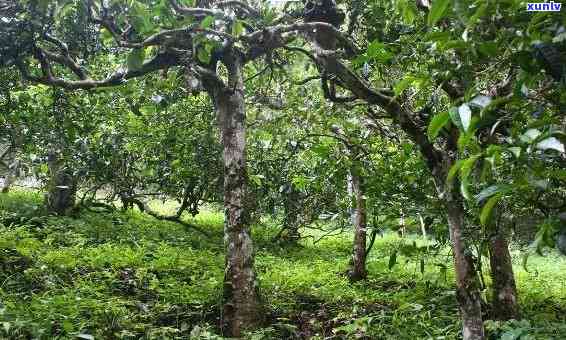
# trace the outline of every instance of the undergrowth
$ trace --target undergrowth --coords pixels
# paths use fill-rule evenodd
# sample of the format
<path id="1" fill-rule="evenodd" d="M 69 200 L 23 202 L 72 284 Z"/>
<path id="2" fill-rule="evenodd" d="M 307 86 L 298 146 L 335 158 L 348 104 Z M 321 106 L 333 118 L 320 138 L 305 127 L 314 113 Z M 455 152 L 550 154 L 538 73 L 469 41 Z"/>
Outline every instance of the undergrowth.
<path id="1" fill-rule="evenodd" d="M 191 221 L 211 233 L 208 237 L 174 223 L 159 221 L 138 212 L 96 212 L 82 211 L 72 218 L 47 216 L 41 207 L 41 195 L 28 192 L 16 192 L 0 196 L 0 336 L 11 339 L 175 339 L 221 339 L 219 324 L 223 272 L 222 215 L 212 210 L 202 212 Z M 454 291 L 450 254 L 446 249 L 421 259 L 397 255 L 397 265 L 390 269 L 390 254 L 402 244 L 408 242 L 427 243 L 419 238 L 400 239 L 395 233 L 378 238 L 368 261 L 368 280 L 350 285 L 345 274 L 350 254 L 351 234 L 328 237 L 316 243 L 309 237 L 296 246 L 284 246 L 271 241 L 278 228 L 274 221 L 266 220 L 253 227 L 257 255 L 256 264 L 266 309 L 264 327 L 247 335 L 251 339 L 459 339 L 460 327 Z M 566 339 L 566 259 L 552 253 L 544 257 L 530 256 L 527 272 L 523 267 L 521 253 L 514 251 L 515 270 L 525 320 L 506 322 L 486 321 L 486 328 L 491 339 Z"/>

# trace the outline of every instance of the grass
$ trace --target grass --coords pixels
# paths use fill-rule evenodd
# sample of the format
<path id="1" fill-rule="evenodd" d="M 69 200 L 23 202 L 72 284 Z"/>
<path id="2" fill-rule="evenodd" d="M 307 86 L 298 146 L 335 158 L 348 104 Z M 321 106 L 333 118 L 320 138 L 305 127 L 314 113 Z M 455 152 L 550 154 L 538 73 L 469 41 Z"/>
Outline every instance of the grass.
<path id="1" fill-rule="evenodd" d="M 223 272 L 222 215 L 214 210 L 203 211 L 192 221 L 213 233 L 210 238 L 176 224 L 156 220 L 136 212 L 82 212 L 74 218 L 49 217 L 42 212 L 40 195 L 28 192 L 16 192 L 0 196 L 0 337 L 14 339 L 38 338 L 43 339 L 219 339 L 218 320 Z M 369 280 L 351 285 L 345 276 L 350 254 L 351 235 L 345 234 L 326 238 L 316 244 L 308 237 L 297 246 L 285 247 L 270 241 L 277 231 L 276 222 L 265 221 L 253 228 L 257 256 L 256 265 L 267 310 L 265 327 L 247 335 L 248 339 L 324 339 L 329 337 L 351 339 L 458 339 L 460 330 L 448 250 L 426 257 L 422 274 L 419 259 L 399 255 L 396 266 L 389 270 L 389 254 L 402 243 L 415 241 L 424 244 L 420 238 L 401 239 L 393 233 L 378 239 L 368 260 Z M 516 249 L 513 254 L 524 320 L 503 323 L 486 321 L 490 339 L 566 339 L 566 259 L 553 253 L 544 257 L 530 256 L 528 273 L 521 265 L 522 256 Z M 171 205 L 154 204 L 162 210 L 173 209 Z M 440 268 L 447 266 L 445 274 Z"/>

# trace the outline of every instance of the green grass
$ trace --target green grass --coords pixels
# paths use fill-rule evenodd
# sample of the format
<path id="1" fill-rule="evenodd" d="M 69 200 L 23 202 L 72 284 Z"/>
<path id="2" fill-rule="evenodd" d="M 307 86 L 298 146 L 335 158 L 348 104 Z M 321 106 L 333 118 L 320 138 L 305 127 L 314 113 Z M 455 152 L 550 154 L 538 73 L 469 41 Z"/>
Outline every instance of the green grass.
<path id="1" fill-rule="evenodd" d="M 220 307 L 223 270 L 222 213 L 206 209 L 191 221 L 212 232 L 211 238 L 177 224 L 159 221 L 136 212 L 97 213 L 84 211 L 74 218 L 49 217 L 44 215 L 41 206 L 41 195 L 27 192 L 16 192 L 0 196 L 0 338 L 74 339 L 91 335 L 96 339 L 207 339 L 220 338 L 217 327 Z M 425 272 L 421 273 L 419 259 L 399 255 L 394 269 L 388 269 L 390 252 L 403 242 L 413 242 L 391 234 L 378 238 L 368 262 L 369 280 L 351 285 L 345 276 L 350 254 L 351 234 L 328 237 L 315 244 L 309 237 L 296 246 L 282 246 L 270 241 L 277 231 L 276 222 L 267 220 L 252 229 L 257 253 L 256 265 L 267 310 L 264 328 L 248 335 L 248 339 L 325 338 L 336 335 L 349 339 L 455 339 L 459 337 L 460 328 L 454 293 L 450 254 L 447 250 L 425 257 Z M 530 256 L 527 273 L 521 266 L 522 256 L 517 249 L 514 254 L 515 269 L 525 320 L 502 323 L 487 321 L 486 326 L 492 339 L 566 339 L 566 259 L 553 253 L 545 257 Z M 164 212 L 173 209 L 173 205 L 153 203 Z M 439 270 L 439 264 L 448 265 L 446 274 Z M 426 244 L 422 239 L 414 238 L 420 244 Z M 319 237 L 319 232 L 311 232 L 312 236 Z"/>

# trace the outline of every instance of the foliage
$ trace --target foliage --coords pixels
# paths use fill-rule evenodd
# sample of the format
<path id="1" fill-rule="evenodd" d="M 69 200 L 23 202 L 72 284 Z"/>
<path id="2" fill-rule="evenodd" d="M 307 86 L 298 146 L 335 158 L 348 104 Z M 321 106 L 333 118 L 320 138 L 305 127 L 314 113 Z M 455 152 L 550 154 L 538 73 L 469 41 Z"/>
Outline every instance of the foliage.
<path id="1" fill-rule="evenodd" d="M 527 259 L 550 253 L 552 246 L 566 252 L 565 192 L 566 18 L 558 13 L 529 13 L 523 1 L 442 0 L 381 2 L 372 0 L 312 1 L 277 6 L 269 2 L 238 2 L 150 1 L 0 0 L 0 140 L 24 166 L 24 176 L 42 179 L 48 191 L 71 186 L 57 183 L 57 171 L 69 172 L 79 185 L 80 207 L 75 219 L 48 217 L 38 203 L 22 209 L 7 201 L 1 216 L 4 226 L 0 233 L 4 251 L 2 294 L 6 293 L 4 330 L 7 336 L 99 337 L 216 337 L 214 316 L 222 308 L 220 282 L 237 285 L 221 275 L 220 217 L 200 207 L 220 202 L 224 174 L 227 244 L 247 236 L 247 215 L 253 215 L 254 237 L 259 243 L 257 265 L 271 310 L 265 327 L 248 336 L 255 338 L 343 336 L 385 338 L 456 336 L 452 285 L 438 279 L 447 274 L 448 214 L 452 233 L 453 254 L 459 264 L 457 286 L 476 297 L 475 276 L 484 278 L 482 264 L 494 236 L 520 235 L 525 215 L 534 218 L 537 225 L 523 258 L 519 277 L 546 269 L 540 263 L 529 273 Z M 428 234 L 430 240 L 399 240 L 387 233 L 368 262 L 370 272 L 387 274 L 394 282 L 376 280 L 350 286 L 340 274 L 350 250 L 348 239 L 354 203 L 349 180 L 354 173 L 363 178 L 363 196 L 374 238 L 377 230 Z M 521 288 L 536 304 L 525 303 L 529 320 L 485 324 L 492 337 L 513 338 L 546 337 L 550 326 L 536 316 L 541 302 Z M 187 236 L 181 226 L 157 223 L 157 229 L 136 212 L 115 212 L 117 199 L 125 210 L 137 207 L 155 217 L 186 224 L 204 215 L 214 219 L 212 240 Z M 227 245 L 225 251 L 241 255 L 253 278 L 251 246 L 238 251 Z M 293 229 L 295 244 L 284 248 L 270 242 Z M 153 197 L 168 203 L 167 216 L 151 211 Z M 92 209 L 103 197 L 105 214 Z M 411 280 L 399 277 L 414 269 Z M 228 255 L 227 273 L 234 268 Z M 553 314 L 550 323 L 562 320 Z"/>
<path id="2" fill-rule="evenodd" d="M 223 260 L 218 237 L 208 239 L 167 222 L 156 222 L 136 212 L 96 213 L 84 212 L 77 219 L 45 217 L 38 213 L 16 222 L 9 217 L 42 204 L 39 196 L 25 192 L 17 192 L 1 198 L 2 224 L 0 247 L 2 254 L 2 285 L 1 332 L 6 337 L 73 338 L 80 334 L 106 338 L 181 338 L 190 336 L 203 339 L 217 338 L 216 319 Z M 368 263 L 370 275 L 367 282 L 350 285 L 343 273 L 349 258 L 350 238 L 344 235 L 327 238 L 315 244 L 306 239 L 300 247 L 286 248 L 270 241 L 277 230 L 276 223 L 254 228 L 254 238 L 259 242 L 257 263 L 264 294 L 270 311 L 268 317 L 271 326 L 249 335 L 249 339 L 289 338 L 307 336 L 322 338 L 329 335 L 364 336 L 375 338 L 400 338 L 438 336 L 457 338 L 459 331 L 453 288 L 448 271 L 443 274 L 437 271 L 436 263 L 446 263 L 447 249 L 432 256 L 421 275 L 419 265 L 401 253 L 397 261 L 408 263 L 389 271 L 387 254 L 403 240 L 390 232 L 378 240 Z M 524 272 L 520 267 L 521 257 L 516 253 L 515 261 L 525 315 L 529 321 L 486 324 L 491 335 L 500 336 L 507 332 L 520 332 L 534 339 L 565 336 L 564 322 L 563 285 L 566 261 L 559 257 L 543 258 L 536 256 L 531 260 L 538 270 L 537 274 Z M 205 211 L 196 216 L 196 222 L 219 235 L 223 218 L 214 211 Z"/>

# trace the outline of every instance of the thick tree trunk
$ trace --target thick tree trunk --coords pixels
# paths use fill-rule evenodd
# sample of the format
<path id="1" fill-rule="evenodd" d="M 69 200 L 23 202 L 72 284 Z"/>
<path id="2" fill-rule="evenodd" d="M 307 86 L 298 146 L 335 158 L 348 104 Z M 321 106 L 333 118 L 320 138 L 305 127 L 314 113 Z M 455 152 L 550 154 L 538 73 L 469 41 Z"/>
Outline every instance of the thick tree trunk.
<path id="1" fill-rule="evenodd" d="M 473 257 L 465 241 L 465 217 L 463 204 L 458 193 L 453 191 L 445 193 L 444 201 L 446 208 L 454 259 L 457 291 L 456 294 L 463 324 L 463 340 L 476 340 L 485 339 L 483 324 L 479 284 L 475 270 Z"/>
<path id="2" fill-rule="evenodd" d="M 498 230 L 489 240 L 490 265 L 491 271 L 493 294 L 493 298 L 492 305 L 494 318 L 500 320 L 518 319 L 520 312 L 516 285 L 513 271 L 512 262 L 508 246 L 507 235 L 502 230 Z"/>
<path id="3" fill-rule="evenodd" d="M 224 173 L 224 195 L 225 217 L 224 242 L 226 251 L 224 284 L 222 326 L 226 336 L 241 337 L 242 331 L 255 327 L 260 321 L 260 308 L 259 287 L 254 268 L 254 251 L 249 226 L 250 212 L 247 206 L 247 185 L 245 115 L 242 68 L 240 56 L 234 55 L 224 60 L 228 70 L 228 86 L 222 86 L 218 84 L 211 86 L 206 86 L 213 99 L 217 111 L 221 134 L 221 140 L 223 147 Z"/>
<path id="4" fill-rule="evenodd" d="M 52 152 L 48 155 L 48 166 L 50 178 L 48 186 L 48 191 L 45 197 L 45 205 L 48 211 L 60 215 L 66 215 L 71 211 L 75 204 L 76 192 L 76 180 L 70 171 L 62 166 L 61 161 L 56 153 Z"/>
<path id="5" fill-rule="evenodd" d="M 355 207 L 354 208 L 354 224 L 355 230 L 352 263 L 352 267 L 349 273 L 350 280 L 353 281 L 363 280 L 367 276 L 366 263 L 366 235 L 367 231 L 366 218 L 366 205 L 363 187 L 363 180 L 356 169 L 351 170 L 351 177 L 352 191 L 354 198 Z"/>

